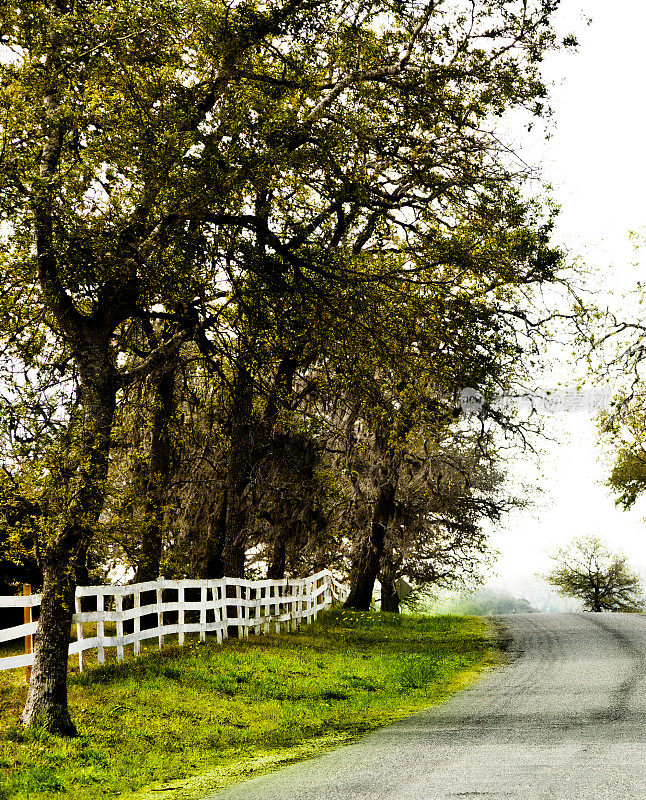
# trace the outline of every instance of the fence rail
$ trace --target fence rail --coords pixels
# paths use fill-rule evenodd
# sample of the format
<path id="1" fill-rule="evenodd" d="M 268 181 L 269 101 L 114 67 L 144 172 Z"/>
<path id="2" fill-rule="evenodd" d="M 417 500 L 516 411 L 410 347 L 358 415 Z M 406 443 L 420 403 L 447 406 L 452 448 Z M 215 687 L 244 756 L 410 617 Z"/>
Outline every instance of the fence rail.
<path id="1" fill-rule="evenodd" d="M 327 569 L 314 575 L 301 579 L 263 580 L 255 581 L 231 578 L 196 580 L 170 580 L 164 579 L 131 585 L 78 587 L 76 591 L 76 610 L 72 622 L 76 627 L 77 640 L 70 643 L 69 655 L 78 654 L 79 670 L 84 668 L 84 652 L 96 649 L 99 663 L 105 662 L 105 648 L 116 648 L 117 660 L 123 660 L 125 647 L 132 646 L 134 655 L 139 655 L 141 641 L 157 637 L 159 648 L 163 647 L 165 635 L 177 634 L 179 644 L 184 644 L 185 634 L 198 634 L 203 641 L 208 633 L 214 633 L 220 643 L 233 628 L 240 638 L 246 637 L 252 629 L 256 633 L 296 629 L 300 624 L 312 622 L 322 610 L 347 598 L 348 590 Z M 25 623 L 0 630 L 0 643 L 24 638 L 27 642 L 36 633 L 38 622 Z M 21 607 L 31 609 L 40 606 L 40 595 L 0 596 L 0 609 Z M 32 666 L 33 652 L 0 658 L 0 670 Z M 117 635 L 106 635 L 105 623 L 114 623 Z M 85 625 L 96 625 L 96 633 L 86 637 Z M 96 610 L 83 610 L 84 605 L 95 605 L 83 598 L 95 598 Z"/>

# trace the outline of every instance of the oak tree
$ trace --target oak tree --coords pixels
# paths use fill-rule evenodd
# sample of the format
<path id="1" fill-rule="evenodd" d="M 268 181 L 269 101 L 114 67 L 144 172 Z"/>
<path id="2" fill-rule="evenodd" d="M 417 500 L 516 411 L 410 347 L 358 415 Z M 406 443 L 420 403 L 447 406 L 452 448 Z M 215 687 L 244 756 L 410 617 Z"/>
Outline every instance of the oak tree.
<path id="1" fill-rule="evenodd" d="M 23 719 L 62 733 L 74 733 L 66 698 L 67 652 L 78 568 L 83 564 L 102 509 L 117 395 L 123 388 L 149 374 L 166 370 L 183 342 L 195 334 L 194 316 L 188 310 L 205 283 L 193 270 L 203 244 L 187 224 L 172 226 L 178 200 L 197 190 L 190 169 L 191 148 L 196 145 L 196 131 L 232 80 L 232 69 L 261 38 L 280 29 L 298 3 L 266 12 L 204 8 L 197 27 L 190 7 L 169 3 L 58 3 L 16 3 L 4 12 L 0 30 L 3 54 L 0 100 L 3 109 L 0 211 L 10 237 L 2 260 L 10 302 L 18 307 L 23 297 L 39 312 L 26 319 L 19 339 L 47 337 L 69 379 L 64 436 L 58 440 L 59 457 L 42 466 L 40 478 L 47 501 L 41 518 L 39 551 L 43 575 L 41 612 L 31 681 Z M 174 332 L 162 341 L 146 335 L 156 320 L 167 317 L 176 322 Z M 30 365 L 30 379 L 38 382 L 43 363 Z M 130 348 L 139 331 L 146 345 Z M 199 80 L 186 79 L 191 61 Z M 10 346 L 17 343 L 15 331 L 6 330 Z"/>
<path id="2" fill-rule="evenodd" d="M 553 0 L 406 3 L 324 3 L 319 0 L 225 3 L 116 0 L 114 4 L 34 1 L 13 3 L 2 16 L 0 210 L 9 238 L 2 257 L 8 298 L 17 316 L 28 297 L 18 337 L 7 327 L 7 359 L 19 351 L 40 394 L 49 392 L 44 359 L 25 351 L 25 339 L 50 348 L 62 377 L 59 410 L 46 418 L 52 445 L 32 469 L 43 584 L 41 616 L 24 719 L 67 734 L 74 731 L 66 703 L 66 663 L 75 586 L 104 505 L 115 411 L 125 388 L 151 375 L 157 380 L 175 367 L 182 345 L 192 338 L 205 349 L 231 346 L 231 413 L 226 453 L 223 570 L 238 575 L 244 567 L 246 495 L 253 470 L 254 395 L 269 295 L 276 309 L 282 299 L 317 298 L 340 326 L 364 298 L 366 314 L 379 303 L 383 287 L 429 322 L 429 337 L 460 316 L 455 306 L 498 308 L 497 320 L 534 323 L 520 312 L 514 294 L 555 278 L 560 255 L 549 247 L 549 223 L 514 192 L 523 172 L 493 131 L 493 119 L 514 108 L 540 114 L 546 93 L 538 72 L 542 54 L 555 43 L 550 24 Z M 431 319 L 424 302 L 440 289 L 447 311 Z M 159 491 L 163 457 L 151 473 L 151 498 Z M 382 427 L 385 460 L 398 459 Z M 17 380 L 9 402 L 25 387 Z"/>
<path id="3" fill-rule="evenodd" d="M 563 596 L 581 600 L 585 610 L 594 612 L 607 611 L 617 611 L 630 612 L 643 610 L 644 606 L 640 577 L 630 569 L 626 557 L 610 551 L 598 537 L 590 536 L 575 539 L 567 546 L 558 550 L 552 557 L 556 564 L 555 568 L 546 576 L 546 580 Z"/>

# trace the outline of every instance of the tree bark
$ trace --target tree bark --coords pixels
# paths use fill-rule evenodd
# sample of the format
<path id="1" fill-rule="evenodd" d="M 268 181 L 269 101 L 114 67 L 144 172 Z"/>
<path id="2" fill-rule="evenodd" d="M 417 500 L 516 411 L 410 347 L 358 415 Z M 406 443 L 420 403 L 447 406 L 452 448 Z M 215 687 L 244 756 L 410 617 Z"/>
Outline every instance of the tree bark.
<path id="1" fill-rule="evenodd" d="M 38 724 L 53 733 L 72 736 L 77 733 L 69 713 L 67 701 L 67 667 L 70 632 L 75 603 L 76 577 L 67 552 L 58 552 L 53 548 L 43 563 L 43 586 L 38 629 L 35 637 L 34 660 L 27 698 L 22 717 L 25 725 Z"/>
<path id="2" fill-rule="evenodd" d="M 213 578 L 218 579 L 224 577 L 223 553 L 228 503 L 226 488 L 221 498 L 217 515 L 213 512 L 208 523 L 208 531 L 205 544 L 206 551 L 201 565 L 200 578 Z"/>
<path id="3" fill-rule="evenodd" d="M 228 577 L 244 577 L 247 537 L 246 525 L 247 521 L 247 501 L 245 494 L 251 480 L 251 423 L 253 392 L 253 382 L 247 365 L 241 361 L 238 367 L 233 394 L 230 448 L 227 459 L 227 493 L 226 524 L 222 560 L 224 575 Z"/>
<path id="4" fill-rule="evenodd" d="M 393 442 L 392 427 L 383 421 L 375 429 L 375 447 L 380 463 L 375 480 L 376 494 L 372 516 L 367 534 L 361 538 L 354 550 L 350 581 L 350 591 L 344 606 L 360 610 L 367 610 L 371 606 L 374 585 L 380 570 L 382 557 L 385 547 L 387 530 L 396 510 L 395 500 L 399 479 L 399 471 L 402 455 L 401 451 Z"/>
<path id="5" fill-rule="evenodd" d="M 67 663 L 78 568 L 85 563 L 88 547 L 103 504 L 107 473 L 110 436 L 114 414 L 116 393 L 112 368 L 107 351 L 102 353 L 90 348 L 80 365 L 81 379 L 79 390 L 85 418 L 78 434 L 78 469 L 68 513 L 61 512 L 60 530 L 45 549 L 43 557 L 43 586 L 39 622 L 35 640 L 33 669 L 22 719 L 26 726 L 41 725 L 52 733 L 74 735 L 76 731 L 68 710 L 67 697 Z"/>
<path id="6" fill-rule="evenodd" d="M 159 576 L 162 551 L 164 505 L 170 465 L 171 451 L 170 432 L 169 427 L 174 407 L 174 372 L 170 370 L 156 378 L 156 407 L 153 420 L 148 484 L 146 494 L 145 513 L 148 524 L 144 527 L 139 561 L 133 582 L 143 582 L 154 580 Z"/>
<path id="7" fill-rule="evenodd" d="M 349 595 L 345 603 L 346 607 L 362 610 L 367 610 L 370 606 L 375 583 L 379 570 L 381 557 L 384 549 L 387 527 L 394 514 L 395 506 L 396 482 L 391 477 L 384 482 L 379 489 L 370 526 L 369 535 L 363 538 L 356 549 L 351 575 L 351 585 Z"/>
<path id="8" fill-rule="evenodd" d="M 67 706 L 67 660 L 76 585 L 76 572 L 85 562 L 90 541 L 103 504 L 117 388 L 115 370 L 111 361 L 110 339 L 124 309 L 132 303 L 132 291 L 123 291 L 111 307 L 106 294 L 100 297 L 91 315 L 81 314 L 64 282 L 56 244 L 53 179 L 59 169 L 62 149 L 70 122 L 59 113 L 61 84 L 64 79 L 61 63 L 67 42 L 57 19 L 69 12 L 64 2 L 57 0 L 52 6 L 47 34 L 48 46 L 43 66 L 43 102 L 42 145 L 39 160 L 39 180 L 31 197 L 38 276 L 44 302 L 56 321 L 58 332 L 70 348 L 79 373 L 79 396 L 83 417 L 81 424 L 70 421 L 70 431 L 73 435 L 70 469 L 65 472 L 75 478 L 65 499 L 66 507 L 57 506 L 55 495 L 48 516 L 58 524 L 43 548 L 43 587 L 31 678 L 22 718 L 25 725 L 40 724 L 52 732 L 68 735 L 76 733 Z"/>
<path id="9" fill-rule="evenodd" d="M 399 613 L 400 609 L 399 605 L 400 601 L 392 577 L 382 571 L 379 576 L 381 588 L 381 611 L 386 612 Z"/>
<path id="10" fill-rule="evenodd" d="M 286 561 L 286 544 L 289 535 L 287 531 L 282 530 L 282 525 L 274 533 L 267 570 L 267 579 L 281 579 L 285 577 Z"/>

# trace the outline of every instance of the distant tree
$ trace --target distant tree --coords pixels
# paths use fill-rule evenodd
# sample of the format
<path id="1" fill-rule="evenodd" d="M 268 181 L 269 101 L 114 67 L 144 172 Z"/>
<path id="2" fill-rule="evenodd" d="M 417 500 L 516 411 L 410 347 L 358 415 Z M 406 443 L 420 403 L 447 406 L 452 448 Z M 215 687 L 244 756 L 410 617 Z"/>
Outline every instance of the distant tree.
<path id="1" fill-rule="evenodd" d="M 567 547 L 559 549 L 552 557 L 557 566 L 546 576 L 547 581 L 563 596 L 570 597 L 582 600 L 585 610 L 597 612 L 604 611 L 618 611 L 627 612 L 643 610 L 644 605 L 639 576 L 630 570 L 626 557 L 609 551 L 597 537 L 590 536 L 574 539 Z"/>

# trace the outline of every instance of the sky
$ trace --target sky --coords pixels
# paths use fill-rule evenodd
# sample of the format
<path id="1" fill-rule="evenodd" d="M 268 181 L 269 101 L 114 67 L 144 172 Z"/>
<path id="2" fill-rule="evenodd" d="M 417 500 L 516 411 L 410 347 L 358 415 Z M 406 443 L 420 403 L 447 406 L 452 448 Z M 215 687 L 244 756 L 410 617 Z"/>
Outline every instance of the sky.
<path id="1" fill-rule="evenodd" d="M 553 83 L 551 97 L 554 113 L 549 140 L 528 140 L 521 155 L 540 168 L 561 208 L 555 241 L 567 249 L 571 261 L 577 260 L 592 271 L 587 285 L 596 292 L 595 301 L 621 312 L 631 307 L 623 295 L 646 277 L 646 243 L 642 252 L 635 249 L 636 235 L 646 238 L 646 108 L 643 101 L 645 56 L 643 34 L 646 29 L 646 5 L 640 0 L 563 0 L 556 22 L 561 35 L 574 31 L 580 44 L 577 52 L 550 56 L 545 63 L 544 76 Z M 550 569 L 549 553 L 576 535 L 595 534 L 628 556 L 630 563 L 646 579 L 646 499 L 627 512 L 618 509 L 605 485 L 611 462 L 598 444 L 593 414 L 583 411 L 565 411 L 545 415 L 545 432 L 557 441 L 547 444 L 540 459 L 512 461 L 509 465 L 512 483 L 522 481 L 538 490 L 534 507 L 509 515 L 492 529 L 491 543 L 501 554 L 488 584 L 540 599 L 548 589 L 536 574 Z M 552 375 L 562 377 L 570 372 L 566 351 L 556 353 Z"/>

